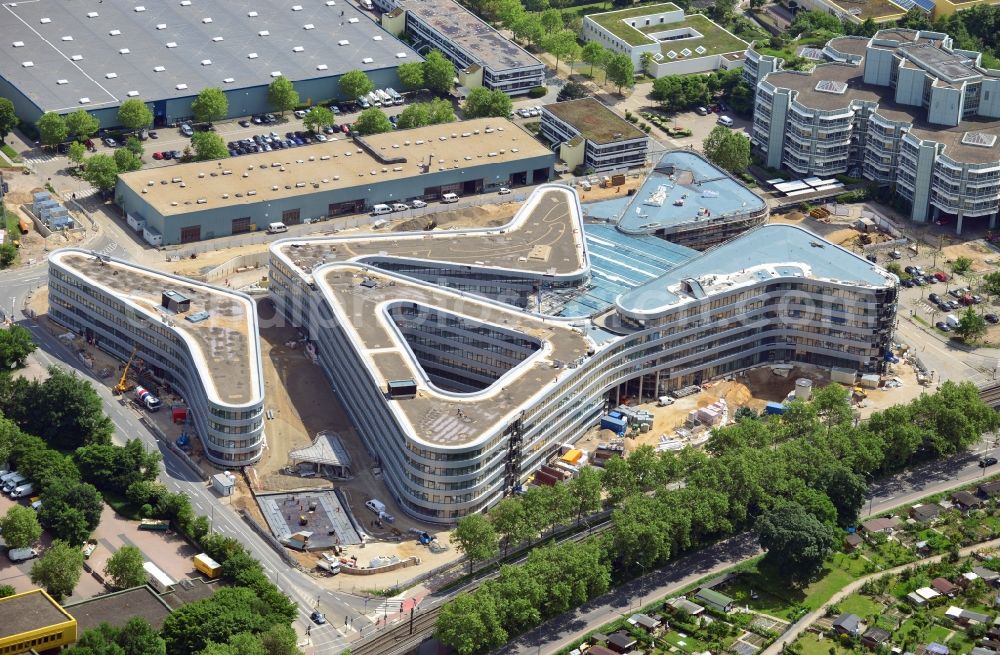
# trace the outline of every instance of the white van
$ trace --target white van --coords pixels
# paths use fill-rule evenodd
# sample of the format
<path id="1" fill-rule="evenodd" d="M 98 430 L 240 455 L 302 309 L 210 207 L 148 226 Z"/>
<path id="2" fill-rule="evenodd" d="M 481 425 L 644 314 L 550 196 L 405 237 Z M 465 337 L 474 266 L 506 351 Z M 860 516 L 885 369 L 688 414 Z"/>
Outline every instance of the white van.
<path id="1" fill-rule="evenodd" d="M 267 232 L 271 234 L 283 233 L 288 231 L 288 227 L 284 223 L 280 222 L 273 222 L 268 225 Z"/>
<path id="2" fill-rule="evenodd" d="M 458 202 L 459 198 L 460 197 L 453 193 L 446 193 L 442 195 L 441 202 L 444 203 L 453 203 Z"/>
<path id="3" fill-rule="evenodd" d="M 392 208 L 386 204 L 377 204 L 372 207 L 371 215 L 377 215 L 388 214 L 392 212 Z"/>
<path id="4" fill-rule="evenodd" d="M 382 502 L 376 499 L 369 499 L 365 504 L 367 508 L 373 512 L 378 515 L 385 513 L 386 509 L 386 505 Z"/>
<path id="5" fill-rule="evenodd" d="M 395 203 L 391 206 L 393 211 L 406 211 L 410 209 L 408 205 L 404 203 Z"/>
<path id="6" fill-rule="evenodd" d="M 8 479 L 4 484 L 3 489 L 4 493 L 11 493 L 14 489 L 27 481 L 27 477 L 20 474 L 16 474 Z"/>
<path id="7" fill-rule="evenodd" d="M 38 550 L 31 548 L 17 548 L 8 550 L 8 558 L 13 562 L 18 562 L 30 560 L 38 556 Z"/>
<path id="8" fill-rule="evenodd" d="M 30 483 L 25 484 L 15 487 L 11 494 L 11 498 L 21 498 L 30 495 L 34 489 L 33 484 L 29 482 Z"/>
<path id="9" fill-rule="evenodd" d="M 719 124 L 726 127 L 733 127 L 734 123 L 733 119 L 725 115 L 720 115 L 717 121 L 718 125 Z"/>

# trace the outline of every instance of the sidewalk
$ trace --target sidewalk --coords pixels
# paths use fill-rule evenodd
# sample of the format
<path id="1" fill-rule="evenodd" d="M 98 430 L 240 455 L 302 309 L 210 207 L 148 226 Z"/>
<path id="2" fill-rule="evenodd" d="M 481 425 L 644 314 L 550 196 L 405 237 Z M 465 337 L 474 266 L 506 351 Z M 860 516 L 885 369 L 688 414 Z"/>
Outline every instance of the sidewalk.
<path id="1" fill-rule="evenodd" d="M 774 643 L 766 649 L 761 655 L 776 655 L 781 652 L 784 646 L 793 642 L 798 636 L 818 619 L 823 616 L 829 607 L 839 602 L 862 587 L 868 581 L 888 575 L 892 575 L 927 564 L 939 562 L 944 556 L 943 554 L 923 559 L 918 561 L 868 575 L 852 582 L 835 594 L 819 608 L 801 618 L 795 623 L 781 636 L 781 640 Z M 1000 539 L 993 540 L 966 547 L 959 551 L 961 556 L 967 556 L 977 551 L 1000 546 Z"/>

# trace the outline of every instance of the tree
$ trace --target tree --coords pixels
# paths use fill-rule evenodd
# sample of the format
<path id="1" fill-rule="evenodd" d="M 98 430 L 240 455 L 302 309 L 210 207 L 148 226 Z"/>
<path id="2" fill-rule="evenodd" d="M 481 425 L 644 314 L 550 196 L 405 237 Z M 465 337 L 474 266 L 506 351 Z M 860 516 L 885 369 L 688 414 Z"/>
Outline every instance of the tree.
<path id="1" fill-rule="evenodd" d="M 84 145 L 78 141 L 74 141 L 69 146 L 67 155 L 69 160 L 78 166 L 82 165 L 86 157 L 86 149 Z"/>
<path id="2" fill-rule="evenodd" d="M 0 331 L 0 369 L 7 370 L 24 367 L 26 359 L 37 347 L 32 338 L 30 331 L 20 325 L 12 324 L 9 328 Z"/>
<path id="3" fill-rule="evenodd" d="M 441 52 L 436 49 L 426 54 L 423 66 L 424 84 L 429 90 L 440 95 L 448 94 L 451 90 L 455 80 L 455 68 L 451 61 L 445 58 Z"/>
<path id="4" fill-rule="evenodd" d="M 970 271 L 973 263 L 970 257 L 960 256 L 955 259 L 951 264 L 951 268 L 954 274 L 959 275 L 964 275 Z"/>
<path id="5" fill-rule="evenodd" d="M 113 189 L 117 181 L 118 169 L 115 157 L 102 153 L 91 156 L 84 161 L 81 173 L 81 177 L 98 189 L 104 191 L 109 191 Z"/>
<path id="6" fill-rule="evenodd" d="M 268 88 L 268 101 L 271 107 L 278 111 L 283 115 L 287 111 L 294 109 L 299 103 L 299 94 L 295 89 L 291 81 L 282 75 L 273 79 Z"/>
<path id="7" fill-rule="evenodd" d="M 456 117 L 452 103 L 445 99 L 433 99 L 428 104 L 430 124 L 439 124 L 452 122 L 456 121 Z"/>
<path id="8" fill-rule="evenodd" d="M 431 121 L 429 105 L 426 103 L 414 103 L 405 108 L 398 116 L 397 125 L 397 129 L 409 129 L 429 125 Z"/>
<path id="9" fill-rule="evenodd" d="M 570 497 L 574 504 L 574 512 L 578 524 L 583 515 L 600 509 L 601 505 L 602 476 L 599 470 L 589 466 L 581 469 L 578 475 L 567 483 Z"/>
<path id="10" fill-rule="evenodd" d="M 104 506 L 101 496 L 92 485 L 75 481 L 56 480 L 50 483 L 41 495 L 42 505 L 38 512 L 39 521 L 45 524 L 55 537 L 75 546 L 80 546 L 87 540 L 100 521 L 100 516 Z"/>
<path id="11" fill-rule="evenodd" d="M 197 121 L 201 122 L 210 123 L 221 119 L 227 116 L 228 112 L 228 99 L 224 92 L 218 87 L 209 87 L 200 91 L 198 95 L 192 103 L 192 111 Z"/>
<path id="12" fill-rule="evenodd" d="M 369 109 L 362 111 L 352 126 L 352 130 L 361 135 L 377 134 L 392 131 L 393 126 L 386 115 L 381 109 L 373 107 Z"/>
<path id="13" fill-rule="evenodd" d="M 556 68 L 558 72 L 558 63 L 563 57 L 567 57 L 574 49 L 578 47 L 576 33 L 570 30 L 562 30 L 551 34 L 544 39 L 543 44 L 544 49 L 556 56 Z"/>
<path id="14" fill-rule="evenodd" d="M 609 57 L 605 67 L 607 78 L 611 80 L 618 88 L 618 93 L 621 94 L 622 87 L 631 87 L 634 83 L 634 68 L 630 56 L 624 53 L 614 53 Z"/>
<path id="15" fill-rule="evenodd" d="M 436 622 L 435 636 L 444 643 L 452 647 L 461 655 L 469 655 L 506 643 L 509 633 L 502 627 L 497 605 L 490 594 L 461 594 L 443 607 Z"/>
<path id="16" fill-rule="evenodd" d="M 62 651 L 63 655 L 166 655 L 166 644 L 154 628 L 142 617 L 132 617 L 120 628 L 104 623 L 83 633 L 73 646 Z"/>
<path id="17" fill-rule="evenodd" d="M 559 102 L 584 98 L 589 96 L 589 89 L 584 85 L 577 82 L 567 82 L 560 90 L 557 96 L 557 100 Z"/>
<path id="18" fill-rule="evenodd" d="M 7 268 L 13 264 L 17 256 L 17 250 L 15 246 L 8 242 L 0 244 L 0 268 Z"/>
<path id="19" fill-rule="evenodd" d="M 118 121 L 125 127 L 130 130 L 138 130 L 151 125 L 153 121 L 153 117 L 152 113 L 146 104 L 141 99 L 133 98 L 124 101 L 120 106 L 117 113 Z"/>
<path id="20" fill-rule="evenodd" d="M 158 451 L 147 452 L 142 442 L 137 439 L 131 439 L 123 446 L 108 444 L 90 444 L 79 448 L 72 454 L 83 480 L 102 490 L 109 490 L 119 494 L 127 494 L 130 488 L 138 483 L 154 481 L 158 474 L 161 457 Z M 149 500 L 144 499 L 139 504 L 143 504 Z"/>
<path id="21" fill-rule="evenodd" d="M 4 517 L 0 519 L 0 534 L 8 548 L 28 548 L 37 542 L 41 535 L 42 530 L 34 510 L 30 508 L 18 505 L 14 505 L 9 509 Z"/>
<path id="22" fill-rule="evenodd" d="M 552 34 L 560 30 L 564 27 L 564 24 L 561 12 L 557 9 L 549 9 L 541 13 L 540 22 L 543 29 L 546 34 Z"/>
<path id="23" fill-rule="evenodd" d="M 470 91 L 462 108 L 465 119 L 484 117 L 506 117 L 512 112 L 512 102 L 510 97 L 501 90 L 490 90 L 484 87 L 477 87 Z"/>
<path id="24" fill-rule="evenodd" d="M 646 51 L 648 52 L 643 52 L 640 56 L 640 68 L 641 72 L 645 73 L 649 73 L 652 66 L 655 61 L 653 53 Z"/>
<path id="25" fill-rule="evenodd" d="M 825 559 L 832 551 L 837 539 L 834 529 L 823 523 L 797 503 L 787 502 L 778 505 L 761 515 L 756 522 L 755 528 L 758 533 L 761 546 L 767 551 L 765 558 L 779 571 L 798 581 L 804 581 L 820 570 Z"/>
<path id="26" fill-rule="evenodd" d="M 703 143 L 703 149 L 708 159 L 717 165 L 733 173 L 745 172 L 750 164 L 750 143 L 745 135 L 722 126 L 715 126 Z"/>
<path id="27" fill-rule="evenodd" d="M 505 556 L 511 545 L 516 545 L 532 536 L 532 527 L 525 511 L 524 505 L 519 498 L 509 497 L 500 501 L 490 510 L 489 519 L 498 535 L 503 539 L 504 551 Z"/>
<path id="28" fill-rule="evenodd" d="M 335 122 L 335 118 L 333 112 L 326 107 L 320 106 L 316 106 L 308 111 L 303 121 L 304 126 L 308 129 L 314 132 L 320 132 L 323 128 L 332 126 Z"/>
<path id="29" fill-rule="evenodd" d="M 590 74 L 593 78 L 593 67 L 602 65 L 606 60 L 609 52 L 599 43 L 595 41 L 588 41 L 583 47 L 581 53 L 581 58 L 583 62 L 591 65 Z"/>
<path id="30" fill-rule="evenodd" d="M 989 295 L 996 296 L 1000 296 L 1000 271 L 997 271 L 988 273 L 983 276 L 983 290 Z"/>
<path id="31" fill-rule="evenodd" d="M 114 160 L 117 173 L 122 174 L 138 170 L 142 168 L 142 162 L 141 158 L 128 148 L 121 148 L 114 151 Z"/>
<path id="32" fill-rule="evenodd" d="M 0 408 L 6 416 L 18 423 L 25 432 L 41 437 L 50 447 L 68 451 L 88 443 L 109 443 L 113 429 L 111 421 L 103 412 L 103 402 L 87 380 L 53 366 L 48 369 L 48 378 L 42 383 L 18 379 L 7 384 L 0 402 Z"/>
<path id="33" fill-rule="evenodd" d="M 227 147 L 221 136 L 211 131 L 197 132 L 191 137 L 191 145 L 195 153 L 195 160 L 198 161 L 221 159 L 229 157 L 229 152 Z"/>
<path id="34" fill-rule="evenodd" d="M 137 547 L 130 545 L 125 545 L 111 556 L 105 565 L 104 572 L 114 589 L 126 589 L 139 586 L 145 583 L 144 557 Z"/>
<path id="35" fill-rule="evenodd" d="M 270 606 L 259 599 L 254 589 L 242 587 L 221 588 L 211 597 L 186 604 L 173 612 L 166 618 L 162 631 L 168 653 L 172 655 L 193 655 L 203 650 L 209 642 L 225 643 L 235 635 L 243 633 L 258 634 L 279 623 L 290 623 L 294 616 L 286 613 L 276 613 Z"/>
<path id="36" fill-rule="evenodd" d="M 510 28 L 516 39 L 521 39 L 532 45 L 541 41 L 546 33 L 542 23 L 540 14 L 536 13 L 527 13 L 520 16 Z"/>
<path id="37" fill-rule="evenodd" d="M 351 100 L 366 95 L 374 90 L 374 84 L 365 73 L 359 70 L 353 70 L 345 73 L 341 76 L 338 85 L 341 96 Z"/>
<path id="38" fill-rule="evenodd" d="M 412 62 L 399 65 L 397 69 L 397 73 L 401 84 L 405 89 L 414 90 L 420 89 L 424 87 L 424 67 L 422 62 Z"/>
<path id="39" fill-rule="evenodd" d="M 0 144 L 6 137 L 18 124 L 18 120 L 13 103 L 9 99 L 0 97 Z"/>
<path id="40" fill-rule="evenodd" d="M 71 595 L 81 575 L 84 561 L 83 554 L 79 548 L 57 539 L 39 560 L 35 562 L 31 569 L 30 576 L 31 581 L 44 587 L 46 591 L 58 601 L 67 596 Z"/>
<path id="41" fill-rule="evenodd" d="M 141 141 L 136 136 L 128 136 L 125 142 L 125 148 L 135 154 L 136 156 L 141 157 L 144 153 L 144 147 Z"/>
<path id="42" fill-rule="evenodd" d="M 38 129 L 40 142 L 46 146 L 54 146 L 65 141 L 68 134 L 68 130 L 65 119 L 59 114 L 52 112 L 47 112 L 37 121 L 36 125 Z"/>
<path id="43" fill-rule="evenodd" d="M 100 121 L 84 110 L 80 109 L 69 114 L 65 118 L 68 134 L 73 136 L 78 139 L 84 140 L 94 135 L 98 130 L 100 126 Z"/>
<path id="44" fill-rule="evenodd" d="M 498 554 L 497 535 L 491 523 L 481 514 L 471 514 L 462 518 L 458 523 L 451 536 L 451 542 L 455 544 L 457 549 L 469 559 L 470 572 L 471 574 L 474 562 L 484 561 Z"/>
<path id="45" fill-rule="evenodd" d="M 497 17 L 505 27 L 510 28 L 520 17 L 526 13 L 524 7 L 519 0 L 498 0 L 494 11 Z"/>
<path id="46" fill-rule="evenodd" d="M 987 325 L 985 320 L 982 316 L 975 312 L 972 307 L 968 307 L 959 320 L 959 325 L 954 328 L 957 336 L 967 343 L 976 342 L 984 336 L 987 330 Z"/>

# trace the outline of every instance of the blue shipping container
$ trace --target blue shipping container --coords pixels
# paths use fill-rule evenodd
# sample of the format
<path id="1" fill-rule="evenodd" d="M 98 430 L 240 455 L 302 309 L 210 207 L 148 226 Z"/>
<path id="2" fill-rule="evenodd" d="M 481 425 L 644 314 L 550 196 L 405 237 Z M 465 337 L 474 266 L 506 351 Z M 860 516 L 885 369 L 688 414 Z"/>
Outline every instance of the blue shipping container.
<path id="1" fill-rule="evenodd" d="M 601 429 L 609 429 L 620 435 L 624 433 L 627 427 L 627 423 L 623 419 L 609 416 L 602 417 L 600 425 Z"/>
<path id="2" fill-rule="evenodd" d="M 768 402 L 765 408 L 765 414 L 772 415 L 779 415 L 784 414 L 786 410 L 785 406 L 781 403 L 772 402 Z"/>

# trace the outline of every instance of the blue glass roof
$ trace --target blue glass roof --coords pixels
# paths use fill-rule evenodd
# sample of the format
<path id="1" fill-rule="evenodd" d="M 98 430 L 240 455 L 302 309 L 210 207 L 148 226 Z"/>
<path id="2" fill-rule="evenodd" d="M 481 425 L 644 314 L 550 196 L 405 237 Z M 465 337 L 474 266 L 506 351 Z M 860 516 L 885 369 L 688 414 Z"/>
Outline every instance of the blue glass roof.
<path id="1" fill-rule="evenodd" d="M 668 242 L 656 237 L 641 235 L 627 235 L 618 231 L 613 225 L 588 223 L 584 225 L 585 240 L 591 262 L 591 279 L 582 295 L 577 289 L 564 293 L 568 299 L 556 315 L 567 317 L 579 317 L 588 316 L 611 306 L 619 295 L 661 276 L 698 255 L 698 251 Z"/>
<path id="2" fill-rule="evenodd" d="M 695 152 L 682 150 L 666 152 L 656 167 L 633 196 L 617 198 L 583 205 L 585 216 L 607 220 L 617 221 L 622 230 L 631 233 L 651 233 L 657 229 L 733 214 L 741 214 L 762 209 L 765 201 Z"/>

